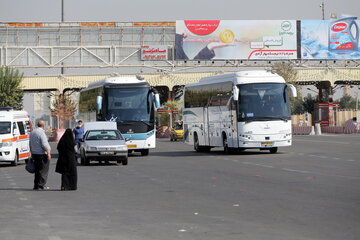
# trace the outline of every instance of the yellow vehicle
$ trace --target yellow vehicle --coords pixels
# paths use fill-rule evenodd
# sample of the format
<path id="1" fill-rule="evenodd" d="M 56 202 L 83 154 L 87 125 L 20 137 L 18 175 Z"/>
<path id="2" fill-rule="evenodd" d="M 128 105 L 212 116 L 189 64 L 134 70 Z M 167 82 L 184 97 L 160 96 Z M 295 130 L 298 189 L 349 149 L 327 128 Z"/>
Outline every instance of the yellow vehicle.
<path id="1" fill-rule="evenodd" d="M 177 124 L 171 129 L 170 136 L 170 141 L 177 141 L 178 139 L 181 140 L 183 139 L 183 134 L 184 132 L 182 124 Z"/>

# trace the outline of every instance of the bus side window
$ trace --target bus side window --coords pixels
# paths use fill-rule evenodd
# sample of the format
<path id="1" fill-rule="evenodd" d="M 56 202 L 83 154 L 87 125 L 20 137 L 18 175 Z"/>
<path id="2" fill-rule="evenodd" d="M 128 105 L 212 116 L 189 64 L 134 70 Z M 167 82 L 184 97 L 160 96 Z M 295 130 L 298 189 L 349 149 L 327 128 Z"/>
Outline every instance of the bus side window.
<path id="1" fill-rule="evenodd" d="M 23 122 L 17 122 L 18 127 L 20 135 L 25 135 L 26 134 Z"/>

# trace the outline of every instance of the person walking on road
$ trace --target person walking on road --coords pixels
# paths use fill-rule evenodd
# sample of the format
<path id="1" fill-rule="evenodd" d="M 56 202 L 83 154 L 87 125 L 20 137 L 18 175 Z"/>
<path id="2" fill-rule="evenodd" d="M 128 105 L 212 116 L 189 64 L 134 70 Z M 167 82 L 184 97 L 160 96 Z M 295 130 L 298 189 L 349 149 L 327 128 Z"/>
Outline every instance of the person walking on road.
<path id="1" fill-rule="evenodd" d="M 34 185 L 33 190 L 40 190 L 49 189 L 46 185 L 47 181 L 51 156 L 51 148 L 44 130 L 45 124 L 43 120 L 39 120 L 37 124 L 37 128 L 32 131 L 29 138 L 30 144 L 30 149 L 31 155 L 34 160 L 35 170 Z"/>
<path id="2" fill-rule="evenodd" d="M 80 140 L 83 138 L 84 132 L 83 124 L 82 120 L 80 120 L 76 123 L 78 124 L 73 130 L 73 132 L 75 136 L 75 141 L 78 147 L 79 147 Z"/>
<path id="3" fill-rule="evenodd" d="M 61 190 L 77 190 L 77 163 L 75 155 L 75 147 L 76 145 L 73 132 L 69 127 L 63 135 L 59 141 L 57 148 L 59 155 L 55 171 L 61 174 Z"/>
<path id="4" fill-rule="evenodd" d="M 77 147 L 77 151 L 76 152 L 80 149 L 80 141 L 83 137 L 84 133 L 84 129 L 82 120 L 80 120 L 77 122 L 77 126 L 73 129 L 73 132 L 75 136 L 75 142 Z M 76 153 L 75 152 L 76 159 L 79 158 L 79 155 Z"/>

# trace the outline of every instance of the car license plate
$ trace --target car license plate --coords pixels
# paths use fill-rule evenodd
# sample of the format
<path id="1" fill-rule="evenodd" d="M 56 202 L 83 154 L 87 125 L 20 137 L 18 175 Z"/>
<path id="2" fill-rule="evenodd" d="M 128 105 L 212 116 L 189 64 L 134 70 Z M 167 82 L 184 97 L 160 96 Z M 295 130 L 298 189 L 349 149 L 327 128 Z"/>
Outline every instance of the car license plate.
<path id="1" fill-rule="evenodd" d="M 273 142 L 262 142 L 261 145 L 263 147 L 272 147 L 273 146 Z"/>
<path id="2" fill-rule="evenodd" d="M 100 152 L 100 155 L 112 155 L 115 153 L 113 152 Z"/>
<path id="3" fill-rule="evenodd" d="M 128 145 L 128 148 L 136 148 L 138 146 L 136 145 Z"/>

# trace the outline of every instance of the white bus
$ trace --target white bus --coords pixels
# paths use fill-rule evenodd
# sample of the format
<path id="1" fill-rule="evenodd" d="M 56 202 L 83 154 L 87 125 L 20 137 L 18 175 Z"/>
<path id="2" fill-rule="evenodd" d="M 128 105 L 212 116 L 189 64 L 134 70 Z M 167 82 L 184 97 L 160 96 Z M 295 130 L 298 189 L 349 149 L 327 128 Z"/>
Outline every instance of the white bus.
<path id="1" fill-rule="evenodd" d="M 278 75 L 264 70 L 258 71 L 244 71 L 235 73 L 212 76 L 203 78 L 197 83 L 185 84 L 184 93 L 183 124 L 184 124 L 184 139 L 186 143 L 193 145 L 195 150 L 199 152 L 208 151 L 214 147 L 223 147 L 225 153 L 247 149 L 266 149 L 273 153 L 277 153 L 278 147 L 289 146 L 292 144 L 292 133 L 290 103 L 288 96 L 288 88 L 294 97 L 296 97 L 296 88 L 290 84 L 286 84 L 284 79 Z"/>
<path id="2" fill-rule="evenodd" d="M 151 87 L 149 83 L 135 77 L 113 77 L 91 83 L 87 88 L 80 91 L 79 110 L 79 118 L 85 122 L 100 121 L 115 121 L 119 130 L 127 141 L 129 152 L 140 152 L 142 156 L 150 154 L 148 149 L 155 148 L 156 144 L 155 114 L 157 109 L 160 105 L 159 96 L 155 88 Z"/>

